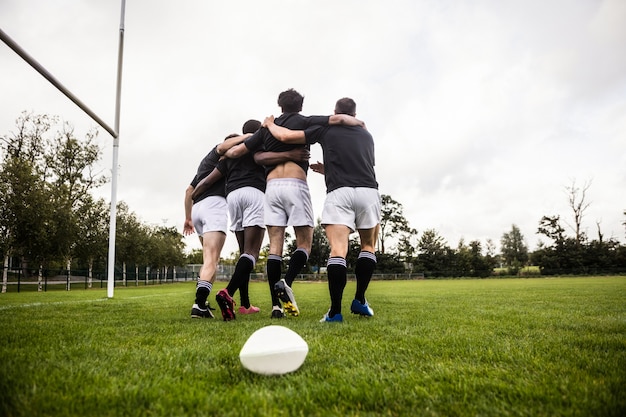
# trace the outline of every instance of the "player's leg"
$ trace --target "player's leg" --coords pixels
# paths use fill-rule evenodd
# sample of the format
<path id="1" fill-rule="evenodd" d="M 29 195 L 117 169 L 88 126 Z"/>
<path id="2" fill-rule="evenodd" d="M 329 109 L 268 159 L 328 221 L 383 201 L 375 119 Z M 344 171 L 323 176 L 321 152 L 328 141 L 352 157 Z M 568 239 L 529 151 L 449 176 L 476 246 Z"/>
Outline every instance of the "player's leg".
<path id="1" fill-rule="evenodd" d="M 308 226 L 296 226 L 294 229 L 296 236 L 296 243 L 297 247 L 295 251 L 291 254 L 290 259 L 285 277 L 277 282 L 274 287 L 274 291 L 277 297 L 282 301 L 284 311 L 292 316 L 299 316 L 300 311 L 298 307 L 292 287 L 294 281 L 296 277 L 302 270 L 308 260 L 309 255 L 312 242 L 313 228 Z"/>
<path id="2" fill-rule="evenodd" d="M 363 316 L 373 316 L 374 312 L 367 302 L 365 295 L 376 265 L 375 247 L 378 239 L 380 216 L 380 197 L 377 190 L 366 188 L 358 188 L 356 191 L 358 204 L 356 222 L 356 226 L 360 237 L 361 249 L 355 265 L 356 287 L 355 298 L 351 305 L 351 312 L 355 314 L 359 314 Z"/>
<path id="3" fill-rule="evenodd" d="M 280 299 L 276 295 L 274 292 L 274 287 L 281 278 L 282 272 L 282 253 L 284 242 L 285 230 L 285 226 L 267 226 L 267 230 L 269 239 L 269 253 L 266 268 L 273 309 L 272 314 L 272 318 L 283 318 L 283 312 Z"/>
<path id="4" fill-rule="evenodd" d="M 287 285 L 291 286 L 296 277 L 302 270 L 306 264 L 311 250 L 314 228 L 309 226 L 295 226 L 294 231 L 296 238 L 296 250 L 291 255 L 289 265 L 286 273 L 285 274 L 285 280 Z"/>
<path id="5" fill-rule="evenodd" d="M 245 313 L 247 307 L 250 307 L 248 281 L 244 281 L 239 287 L 240 302 L 240 306 L 239 311 Z M 245 253 L 245 235 L 244 230 L 236 230 L 235 235 L 237 240 L 239 252 L 240 255 Z M 231 221 L 232 219 L 232 209 L 231 212 Z M 233 295 L 235 290 L 233 290 Z M 231 224 L 231 228 L 233 227 Z M 232 283 L 232 276 L 231 281 Z M 229 205 L 230 208 L 230 202 Z"/>
<path id="6" fill-rule="evenodd" d="M 219 291 L 216 295 L 216 301 L 220 308 L 222 316 L 224 321 L 234 320 L 236 318 L 234 309 L 235 305 L 235 301 L 232 297 L 237 289 L 232 286 L 233 278 L 232 275 L 227 287 Z M 243 229 L 241 225 L 241 217 L 239 211 L 238 202 L 237 198 L 231 199 L 230 194 L 227 199 L 227 208 L 231 221 L 230 230 L 235 233 L 237 239 L 240 255 L 244 242 L 244 237 L 242 233 Z"/>
<path id="7" fill-rule="evenodd" d="M 239 254 L 244 253 L 245 243 L 245 235 L 243 230 L 239 231 L 235 231 L 235 235 L 238 245 Z"/>
<path id="8" fill-rule="evenodd" d="M 243 248 L 243 252 L 252 256 L 257 262 L 258 260 L 261 247 L 265 234 L 265 229 L 264 208 L 265 200 L 263 191 L 253 187 L 244 187 L 241 192 L 245 194 L 245 203 L 243 206 L 242 224 L 244 228 L 245 244 Z M 251 270 L 247 275 L 245 282 L 243 282 L 240 291 L 245 290 L 246 297 L 245 302 L 240 309 L 240 313 L 245 314 L 257 313 L 261 310 L 250 303 L 247 289 L 248 289 Z"/>
<path id="9" fill-rule="evenodd" d="M 265 232 L 264 228 L 257 226 L 250 226 L 244 228 L 245 242 L 243 253 L 249 257 L 246 259 L 251 259 L 255 262 L 250 263 L 242 260 L 246 258 L 241 257 L 237 264 L 236 273 L 241 261 L 241 267 L 237 276 L 242 305 L 238 311 L 243 314 L 249 314 L 256 313 L 260 311 L 258 307 L 251 305 L 249 298 L 248 290 L 250 275 L 258 259 L 260 250 Z"/>
<path id="10" fill-rule="evenodd" d="M 349 240 L 349 236 L 351 232 L 350 228 L 341 224 L 328 224 L 324 226 L 331 250 L 330 256 L 327 265 L 328 284 L 331 303 L 330 309 L 322 319 L 322 321 L 342 321 L 342 310 L 341 305 L 344 291 L 347 281 L 347 269 L 346 258 L 348 250 Z"/>
<path id="11" fill-rule="evenodd" d="M 195 303 L 192 309 L 192 317 L 196 318 L 213 317 L 209 307 L 206 302 L 211 291 L 215 280 L 217 267 L 219 259 L 226 237 L 225 233 L 219 232 L 207 232 L 202 236 L 203 264 L 200 271 L 200 275 L 197 283 Z"/>
<path id="12" fill-rule="evenodd" d="M 214 281 L 221 252 L 226 238 L 227 214 L 227 206 L 224 197 L 208 197 L 193 205 L 192 210 L 192 220 L 195 229 L 199 236 L 202 244 L 203 258 L 203 263 L 197 285 L 195 302 L 192 308 L 191 315 L 194 318 L 214 318 L 210 308 L 207 304 L 206 301 L 211 292 Z"/>
<path id="13" fill-rule="evenodd" d="M 375 246 L 378 234 L 379 227 L 377 224 L 374 228 L 366 229 L 358 229 L 361 242 L 361 251 L 358 256 L 355 267 L 356 285 L 355 298 L 351 305 L 351 312 L 355 314 L 359 314 L 363 316 L 373 316 L 374 314 L 365 297 L 365 293 L 368 287 L 376 265 Z"/>
<path id="14" fill-rule="evenodd" d="M 266 267 L 269 288 L 272 301 L 272 318 L 281 318 L 284 316 L 280 300 L 274 293 L 274 285 L 281 279 L 282 271 L 282 257 L 285 233 L 287 222 L 287 215 L 283 207 L 281 199 L 281 189 L 284 181 L 277 179 L 267 180 L 267 182 L 264 199 L 264 224 L 266 225 L 269 241 L 269 252 Z"/>
<path id="15" fill-rule="evenodd" d="M 244 194 L 241 188 L 231 192 L 227 197 L 228 208 L 230 220 L 230 230 L 234 233 L 237 240 L 239 253 L 240 257 L 245 251 L 245 236 L 243 224 L 243 216 L 245 205 Z M 237 289 L 239 289 L 240 303 L 243 306 L 249 306 L 249 298 L 247 282 L 243 285 L 235 286 L 233 280 L 236 276 L 232 275 L 227 288 L 230 296 L 233 296 Z"/>
<path id="16" fill-rule="evenodd" d="M 293 316 L 299 316 L 299 311 L 292 288 L 292 284 L 296 277 L 303 269 L 308 259 L 312 244 L 314 219 L 310 192 L 306 181 L 298 179 L 292 179 L 284 183 L 281 201 L 284 209 L 287 214 L 287 224 L 293 226 L 296 238 L 296 249 L 290 256 L 289 264 L 284 279 L 279 281 L 274 288 L 276 294 L 282 301 L 285 312 Z"/>
<path id="17" fill-rule="evenodd" d="M 240 290 L 241 304 L 240 312 L 247 314 L 260 311 L 257 307 L 251 307 L 248 290 L 250 275 L 257 261 L 264 233 L 263 222 L 263 192 L 253 187 L 244 187 L 233 191 L 228 195 L 229 210 L 231 218 L 231 230 L 235 231 L 239 246 L 240 256 L 235 266 L 234 272 L 226 288 L 228 294 L 232 297 L 236 291 Z"/>
<path id="18" fill-rule="evenodd" d="M 287 285 L 291 286 L 295 278 L 301 271 L 306 264 L 311 250 L 313 236 L 314 218 L 313 208 L 308 184 L 304 181 L 296 179 L 290 182 L 288 187 L 284 188 L 283 202 L 285 210 L 288 216 L 287 224 L 293 226 L 296 239 L 296 250 L 291 254 L 288 268 L 284 278 Z"/>

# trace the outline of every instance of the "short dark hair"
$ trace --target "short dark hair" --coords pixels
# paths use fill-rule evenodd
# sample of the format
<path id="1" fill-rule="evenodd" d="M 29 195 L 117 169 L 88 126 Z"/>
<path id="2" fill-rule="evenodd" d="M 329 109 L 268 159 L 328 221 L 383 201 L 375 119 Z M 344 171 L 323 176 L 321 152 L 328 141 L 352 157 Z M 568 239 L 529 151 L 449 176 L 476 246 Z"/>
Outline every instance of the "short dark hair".
<path id="1" fill-rule="evenodd" d="M 238 134 L 234 133 L 227 135 L 224 140 L 225 140 L 235 137 L 239 136 Z"/>
<path id="2" fill-rule="evenodd" d="M 259 121 L 254 119 L 249 119 L 251 120 L 246 121 L 243 126 L 242 128 L 243 134 L 251 133 L 255 133 L 261 126 L 263 124 Z"/>
<path id="3" fill-rule="evenodd" d="M 282 109 L 283 113 L 297 113 L 301 111 L 303 103 L 304 97 L 298 92 L 292 88 L 287 90 L 280 93 L 278 97 L 278 106 Z"/>
<path id="4" fill-rule="evenodd" d="M 345 97 L 340 99 L 336 102 L 335 111 L 336 114 L 347 114 L 352 116 L 356 116 L 356 104 L 354 100 L 347 97 Z"/>

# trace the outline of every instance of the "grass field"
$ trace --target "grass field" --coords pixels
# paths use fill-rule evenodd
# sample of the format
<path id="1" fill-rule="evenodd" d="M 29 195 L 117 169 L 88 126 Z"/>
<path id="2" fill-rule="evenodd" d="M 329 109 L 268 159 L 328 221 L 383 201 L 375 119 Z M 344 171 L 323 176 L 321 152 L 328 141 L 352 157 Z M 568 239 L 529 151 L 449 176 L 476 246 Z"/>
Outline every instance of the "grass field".
<path id="1" fill-rule="evenodd" d="M 626 277 L 597 278 L 383 281 L 372 282 L 367 296 L 377 315 L 369 319 L 348 314 L 355 283 L 349 283 L 344 296 L 344 323 L 318 323 L 328 306 L 327 283 L 295 283 L 294 290 L 303 314 L 277 322 L 269 319 L 270 305 L 267 283 L 251 283 L 251 298 L 263 311 L 256 316 L 238 316 L 235 322 L 189 319 L 195 288 L 194 282 L 134 288 L 117 288 L 113 299 L 106 299 L 106 289 L 0 294 L 0 416 L 504 416 L 626 416 Z M 309 344 L 309 354 L 303 366 L 293 374 L 269 377 L 252 374 L 242 368 L 237 355 L 247 338 L 258 328 L 277 323 L 297 331 Z M 212 294 L 225 285 L 219 282 Z"/>

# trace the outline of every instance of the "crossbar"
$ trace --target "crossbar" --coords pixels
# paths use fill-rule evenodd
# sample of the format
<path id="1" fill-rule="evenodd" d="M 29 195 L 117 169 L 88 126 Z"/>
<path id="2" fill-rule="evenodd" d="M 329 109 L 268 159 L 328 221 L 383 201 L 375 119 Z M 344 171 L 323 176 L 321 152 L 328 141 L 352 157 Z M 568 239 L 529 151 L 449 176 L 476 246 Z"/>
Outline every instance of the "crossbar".
<path id="1" fill-rule="evenodd" d="M 0 28 L 0 39 L 16 53 L 22 58 L 73 102 L 94 120 L 103 128 L 115 138 L 118 138 L 118 133 L 113 129 L 98 116 L 86 105 L 79 99 L 36 60 L 30 55 L 16 42 Z"/>

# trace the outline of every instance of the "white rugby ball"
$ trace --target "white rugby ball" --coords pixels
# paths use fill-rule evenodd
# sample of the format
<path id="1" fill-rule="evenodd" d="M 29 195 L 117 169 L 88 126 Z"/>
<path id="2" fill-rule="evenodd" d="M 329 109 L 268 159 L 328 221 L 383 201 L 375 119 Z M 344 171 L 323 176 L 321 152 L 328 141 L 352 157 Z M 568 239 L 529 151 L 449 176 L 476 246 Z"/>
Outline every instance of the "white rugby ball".
<path id="1" fill-rule="evenodd" d="M 308 344 L 299 334 L 288 328 L 276 325 L 271 325 L 256 330 L 247 340 L 241 350 L 239 356 L 243 367 L 255 373 L 266 375 L 280 375 L 295 371 L 303 364 L 308 352 Z"/>

